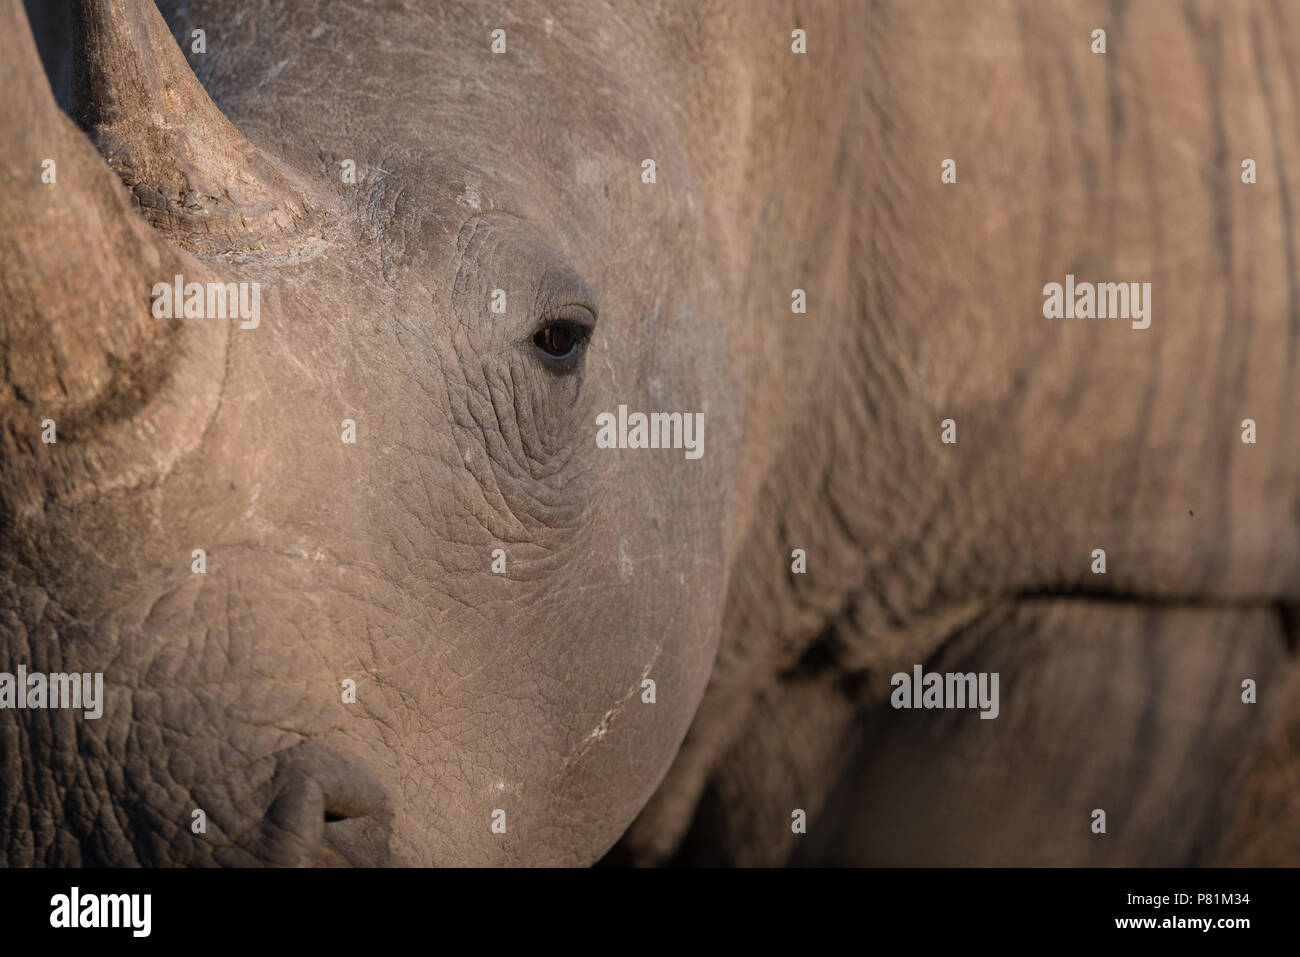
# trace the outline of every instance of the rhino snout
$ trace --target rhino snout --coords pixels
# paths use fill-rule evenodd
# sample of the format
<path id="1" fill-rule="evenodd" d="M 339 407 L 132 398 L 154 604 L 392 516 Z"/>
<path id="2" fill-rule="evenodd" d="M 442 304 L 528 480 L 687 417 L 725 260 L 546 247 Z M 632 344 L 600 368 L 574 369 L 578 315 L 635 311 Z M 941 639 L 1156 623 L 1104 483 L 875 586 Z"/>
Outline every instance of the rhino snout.
<path id="1" fill-rule="evenodd" d="M 382 786 L 363 768 L 325 749 L 304 745 L 282 762 L 273 781 L 274 796 L 248 848 L 264 863 L 279 866 L 380 866 L 388 862 L 388 846 L 392 820 Z"/>

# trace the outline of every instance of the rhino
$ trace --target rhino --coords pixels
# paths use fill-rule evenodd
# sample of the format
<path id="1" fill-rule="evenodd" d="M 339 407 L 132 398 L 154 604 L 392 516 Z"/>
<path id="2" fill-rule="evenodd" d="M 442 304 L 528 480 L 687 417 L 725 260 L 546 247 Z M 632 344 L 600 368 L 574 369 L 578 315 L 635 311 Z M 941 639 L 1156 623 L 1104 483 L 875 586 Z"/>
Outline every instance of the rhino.
<path id="1" fill-rule="evenodd" d="M 1300 304 L 1291 200 L 1300 135 L 1295 12 L 1280 4 L 832 2 L 279 3 L 255 0 L 0 2 L 0 264 L 0 672 L 16 677 L 0 701 L 0 861 L 10 866 L 1297 863 L 1300 712 L 1300 448 L 1295 441 Z M 1119 284 L 1137 283 L 1146 317 L 1051 314 L 1047 286 L 1080 281 L 1125 311 Z M 931 672 L 990 701 L 982 711 L 925 696 Z M 59 694 L 35 694 L 32 675 L 54 676 Z"/>

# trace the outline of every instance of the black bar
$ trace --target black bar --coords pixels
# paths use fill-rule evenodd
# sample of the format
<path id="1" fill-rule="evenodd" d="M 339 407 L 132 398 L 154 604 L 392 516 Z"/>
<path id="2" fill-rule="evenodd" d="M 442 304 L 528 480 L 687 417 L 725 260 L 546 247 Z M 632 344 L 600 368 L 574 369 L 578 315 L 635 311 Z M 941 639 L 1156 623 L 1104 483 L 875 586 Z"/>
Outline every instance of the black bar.
<path id="1" fill-rule="evenodd" d="M 0 870 L 0 904 L 6 944 L 34 938 L 67 942 L 69 935 L 128 944 L 215 945 L 284 940 L 295 945 L 376 946 L 376 929 L 387 938 L 450 942 L 466 933 L 492 951 L 505 940 L 584 939 L 600 928 L 611 946 L 640 939 L 690 943 L 696 933 L 763 940 L 777 933 L 826 939 L 829 933 L 853 943 L 849 950 L 873 949 L 900 932 L 926 943 L 1108 940 L 1146 946 L 1204 940 L 1229 948 L 1241 942 L 1293 938 L 1296 927 L 1297 870 L 990 869 L 762 870 L 248 870 L 234 871 Z M 83 908 L 88 894 L 150 894 L 149 935 L 135 938 L 132 928 L 52 928 L 52 899 L 76 886 Z M 1154 920 L 1150 927 L 1119 926 L 1131 920 Z M 1219 922 L 1245 919 L 1247 926 L 1223 927 Z M 1211 920 L 1209 930 L 1186 923 Z"/>

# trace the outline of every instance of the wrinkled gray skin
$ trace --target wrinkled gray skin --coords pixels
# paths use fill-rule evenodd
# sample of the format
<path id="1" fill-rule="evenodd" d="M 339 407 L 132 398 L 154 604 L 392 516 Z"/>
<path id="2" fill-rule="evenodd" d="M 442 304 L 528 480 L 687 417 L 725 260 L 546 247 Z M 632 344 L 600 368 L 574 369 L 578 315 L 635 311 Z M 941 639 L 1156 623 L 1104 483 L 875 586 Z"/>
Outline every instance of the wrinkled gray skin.
<path id="1" fill-rule="evenodd" d="M 214 102 L 260 152 L 256 184 L 236 183 L 242 164 L 200 145 L 185 160 L 231 177 L 230 195 L 199 216 L 150 204 L 151 159 L 129 155 L 153 116 L 79 113 L 76 70 L 58 57 L 58 19 L 34 22 L 56 93 L 112 161 L 107 167 L 22 93 L 6 116 L 6 204 L 4 507 L 0 667 L 105 672 L 105 717 L 0 712 L 0 859 L 10 864 L 587 864 L 619 842 L 615 861 L 1174 863 L 1296 857 L 1296 804 L 1276 784 L 1295 764 L 1295 602 L 1300 601 L 1297 318 L 1291 214 L 1298 126 L 1290 28 L 1277 8 L 1015 4 L 595 4 L 195 3 L 161 5 L 175 37 L 204 27 L 209 52 L 187 57 Z M 1003 674 L 1000 719 L 885 709 L 889 673 L 918 663 Z M 263 284 L 261 326 L 178 320 L 158 334 L 146 290 L 175 273 Z M 1065 275 L 1156 284 L 1153 328 L 1043 320 L 1040 288 Z M 596 449 L 594 415 L 618 408 L 705 412 L 705 456 Z M 551 369 L 532 339 L 564 307 L 596 322 L 586 353 L 571 372 Z M 60 184 L 107 183 L 63 218 L 35 178 L 52 136 L 69 157 Z M 117 322 L 79 340 L 98 294 L 122 274 Z M 1239 185 L 1239 156 L 1260 161 L 1260 183 Z M 1109 29 L 1108 60 L 1087 52 L 1089 32 Z M 35 441 L 46 415 L 61 421 L 57 447 Z M 1088 833 L 1094 807 L 1112 817 L 1106 842 Z M 1259 681 L 1261 704 L 1240 704 L 1243 677 Z M 809 315 L 790 315 L 791 289 L 808 290 Z M 789 828 L 794 807 L 813 824 L 801 844 Z M 1259 421 L 1259 445 L 1239 443 L 1242 418 Z M 940 419 L 958 421 L 958 445 L 939 444 Z M 790 54 L 793 27 L 809 31 L 809 54 Z M 809 574 L 790 575 L 791 549 L 807 550 Z M 958 185 L 938 181 L 943 158 L 958 159 Z M 1088 571 L 1095 547 L 1109 554 L 1105 579 Z M 508 290 L 505 316 L 486 309 L 492 289 Z M 208 551 L 207 575 L 191 574 L 192 549 Z M 642 159 L 657 161 L 657 184 L 640 182 Z M 506 549 L 508 574 L 490 572 L 494 548 Z M 340 442 L 341 420 L 356 420 L 357 444 Z M 501 27 L 509 48 L 493 56 L 488 33 Z M 97 249 L 128 253 L 98 272 Z"/>

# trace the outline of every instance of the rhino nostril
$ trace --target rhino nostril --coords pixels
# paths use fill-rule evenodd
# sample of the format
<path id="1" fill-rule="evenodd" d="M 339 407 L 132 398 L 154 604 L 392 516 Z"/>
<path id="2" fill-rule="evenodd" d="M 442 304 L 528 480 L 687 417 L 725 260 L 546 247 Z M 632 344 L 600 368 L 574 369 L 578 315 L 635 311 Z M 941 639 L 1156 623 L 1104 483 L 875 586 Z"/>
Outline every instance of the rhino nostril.
<path id="1" fill-rule="evenodd" d="M 257 856 L 268 864 L 283 866 L 374 866 L 386 862 L 390 819 L 383 790 L 365 770 L 322 748 L 314 746 L 297 749 L 282 760 L 275 779 L 276 794 L 264 816 Z"/>
<path id="2" fill-rule="evenodd" d="M 366 773 L 353 765 L 339 764 L 322 768 L 312 767 L 309 772 L 321 785 L 323 792 L 323 820 L 328 823 L 340 822 L 355 818 L 380 816 L 385 805 L 383 789 Z"/>
<path id="3" fill-rule="evenodd" d="M 324 831 L 324 795 L 319 783 L 305 773 L 293 773 L 278 790 L 263 818 L 254 852 L 261 861 L 272 866 L 299 866 L 312 860 L 322 840 Z"/>
<path id="4" fill-rule="evenodd" d="M 379 866 L 387 863 L 389 825 L 377 815 L 369 815 L 350 817 L 339 817 L 326 814 L 322 838 L 313 866 L 322 867 L 355 866 Z"/>

